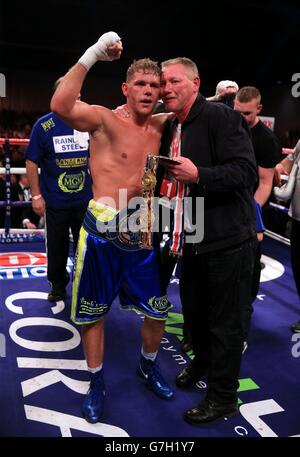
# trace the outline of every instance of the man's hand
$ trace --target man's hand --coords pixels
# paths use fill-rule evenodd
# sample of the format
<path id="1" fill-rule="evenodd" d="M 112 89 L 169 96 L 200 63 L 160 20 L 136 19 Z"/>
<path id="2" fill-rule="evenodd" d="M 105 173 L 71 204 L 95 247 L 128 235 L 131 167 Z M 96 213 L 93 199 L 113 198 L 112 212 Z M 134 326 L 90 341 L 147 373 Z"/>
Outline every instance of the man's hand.
<path id="1" fill-rule="evenodd" d="M 103 61 L 111 61 L 119 59 L 123 50 L 122 45 L 121 38 L 114 32 L 108 32 L 103 34 L 95 44 L 88 48 L 78 62 L 81 63 L 88 71 L 98 60 Z"/>
<path id="2" fill-rule="evenodd" d="M 166 163 L 165 166 L 170 174 L 177 180 L 186 183 L 197 183 L 199 179 L 198 169 L 190 159 L 180 156 L 175 158 L 182 163 L 175 165 Z"/>
<path id="3" fill-rule="evenodd" d="M 121 41 L 117 41 L 115 44 L 107 48 L 107 54 L 111 61 L 120 59 L 122 51 L 123 51 L 122 43 Z"/>
<path id="4" fill-rule="evenodd" d="M 35 224 L 30 221 L 26 221 L 24 222 L 23 220 L 23 224 L 24 228 L 31 229 L 35 229 L 37 228 Z"/>
<path id="5" fill-rule="evenodd" d="M 277 164 L 274 170 L 274 182 L 275 186 L 281 187 L 283 185 L 285 181 L 281 179 L 281 175 L 288 175 L 288 173 L 285 169 L 281 163 Z"/>
<path id="6" fill-rule="evenodd" d="M 32 208 L 35 213 L 40 216 L 40 217 L 44 215 L 45 211 L 45 201 L 42 197 L 37 200 L 32 200 Z"/>
<path id="7" fill-rule="evenodd" d="M 263 240 L 263 236 L 264 236 L 263 232 L 258 232 L 257 234 L 257 238 L 258 242 L 262 242 Z"/>

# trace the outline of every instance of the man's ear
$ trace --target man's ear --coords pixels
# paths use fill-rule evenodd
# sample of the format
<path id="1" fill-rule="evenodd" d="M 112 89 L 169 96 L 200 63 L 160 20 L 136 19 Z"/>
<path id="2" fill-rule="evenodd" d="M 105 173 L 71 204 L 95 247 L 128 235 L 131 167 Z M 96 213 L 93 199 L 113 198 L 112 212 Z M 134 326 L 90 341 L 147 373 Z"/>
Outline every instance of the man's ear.
<path id="1" fill-rule="evenodd" d="M 128 93 L 128 88 L 127 83 L 123 82 L 122 85 L 122 91 L 124 96 L 127 97 Z"/>
<path id="2" fill-rule="evenodd" d="M 258 114 L 262 111 L 263 105 L 261 104 L 260 103 L 257 107 L 257 114 Z"/>
<path id="3" fill-rule="evenodd" d="M 200 85 L 200 78 L 199 76 L 195 76 L 193 81 L 194 83 L 194 85 L 197 91 L 199 91 Z"/>

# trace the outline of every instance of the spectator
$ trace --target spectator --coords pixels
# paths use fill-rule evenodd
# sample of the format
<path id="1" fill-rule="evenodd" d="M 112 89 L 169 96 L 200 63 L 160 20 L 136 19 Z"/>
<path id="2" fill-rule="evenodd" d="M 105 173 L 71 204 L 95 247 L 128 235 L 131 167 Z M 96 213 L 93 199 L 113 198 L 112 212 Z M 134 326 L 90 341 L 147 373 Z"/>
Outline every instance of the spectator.
<path id="1" fill-rule="evenodd" d="M 272 191 L 274 171 L 276 165 L 280 158 L 281 152 L 281 147 L 278 140 L 273 132 L 267 127 L 263 123 L 258 116 L 262 110 L 263 106 L 261 103 L 261 95 L 258 89 L 252 86 L 245 86 L 237 92 L 234 103 L 234 110 L 240 112 L 246 121 L 250 129 L 255 156 L 258 167 L 258 173 L 259 179 L 254 189 L 254 198 L 257 204 L 258 216 L 259 217 L 261 210 L 267 202 Z M 250 328 L 251 317 L 253 312 L 253 306 L 252 304 L 255 300 L 259 289 L 261 270 L 261 243 L 263 236 L 263 230 L 258 235 L 258 242 L 253 276 L 252 289 L 252 300 L 246 306 L 244 320 L 244 349 L 247 349 L 247 341 Z"/>
<path id="2" fill-rule="evenodd" d="M 206 99 L 209 101 L 214 101 L 221 102 L 233 108 L 234 101 L 235 95 L 239 89 L 239 88 L 238 84 L 234 81 L 226 80 L 222 80 L 217 84 L 216 89 L 215 95 Z"/>

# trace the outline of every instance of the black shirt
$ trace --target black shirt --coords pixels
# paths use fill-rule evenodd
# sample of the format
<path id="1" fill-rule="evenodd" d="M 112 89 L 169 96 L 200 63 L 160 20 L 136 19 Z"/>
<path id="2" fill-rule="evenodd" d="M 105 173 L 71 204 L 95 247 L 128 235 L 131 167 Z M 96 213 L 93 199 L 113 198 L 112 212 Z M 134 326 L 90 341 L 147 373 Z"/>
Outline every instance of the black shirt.
<path id="1" fill-rule="evenodd" d="M 273 132 L 259 120 L 259 121 L 251 130 L 252 141 L 254 149 L 256 160 L 258 166 L 264 168 L 274 168 L 281 158 L 281 151 L 282 149 L 277 138 Z"/>

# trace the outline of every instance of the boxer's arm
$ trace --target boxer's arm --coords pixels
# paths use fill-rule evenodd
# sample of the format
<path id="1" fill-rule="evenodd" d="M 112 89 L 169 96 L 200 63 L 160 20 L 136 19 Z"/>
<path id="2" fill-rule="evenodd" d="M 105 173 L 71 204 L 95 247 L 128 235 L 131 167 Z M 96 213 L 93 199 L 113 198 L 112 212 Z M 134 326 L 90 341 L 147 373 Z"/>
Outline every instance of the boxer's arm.
<path id="1" fill-rule="evenodd" d="M 152 115 L 152 121 L 156 126 L 161 133 L 163 133 L 167 123 L 168 122 L 172 120 L 176 117 L 175 113 L 171 112 L 172 113 L 160 113 Z"/>
<path id="2" fill-rule="evenodd" d="M 87 71 L 85 67 L 78 63 L 77 63 L 63 78 L 52 98 L 51 103 L 51 110 L 67 123 L 77 130 L 82 131 L 94 131 L 102 122 L 100 110 L 95 107 L 83 102 L 78 99 L 81 89 L 83 83 L 87 74 Z"/>
<path id="3" fill-rule="evenodd" d="M 74 128 L 81 131 L 87 131 L 92 132 L 98 128 L 103 122 L 104 113 L 108 110 L 104 108 L 96 106 L 92 106 L 79 100 L 81 89 L 88 71 L 95 62 L 99 60 L 114 60 L 120 57 L 122 50 L 122 44 L 118 35 L 113 32 L 108 32 L 100 37 L 97 43 L 89 48 L 87 50 L 79 60 L 77 64 L 66 74 L 57 88 L 51 100 L 51 110 Z"/>
<path id="4" fill-rule="evenodd" d="M 152 115 L 153 119 L 155 119 L 159 120 L 159 122 L 163 124 L 167 122 L 168 121 L 175 119 L 176 116 L 175 113 L 171 112 L 169 113 L 162 113 L 154 114 Z"/>
<path id="5" fill-rule="evenodd" d="M 175 113 L 171 112 L 172 113 L 162 113 L 154 114 L 152 115 L 152 119 L 151 121 L 153 126 L 162 133 L 167 123 L 167 122 L 172 120 L 176 117 Z M 112 111 L 120 117 L 123 118 L 128 118 L 131 116 L 127 105 L 128 104 L 124 104 L 117 107 L 113 110 Z"/>

